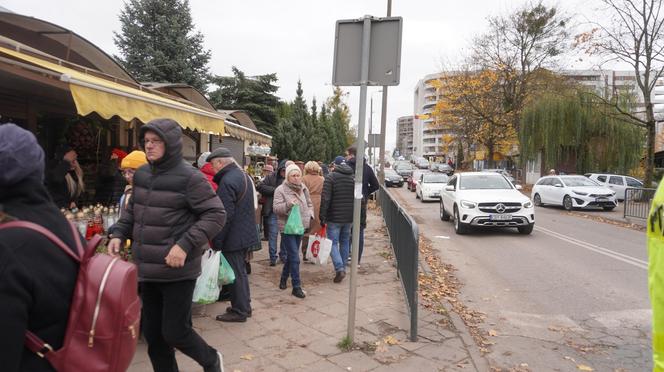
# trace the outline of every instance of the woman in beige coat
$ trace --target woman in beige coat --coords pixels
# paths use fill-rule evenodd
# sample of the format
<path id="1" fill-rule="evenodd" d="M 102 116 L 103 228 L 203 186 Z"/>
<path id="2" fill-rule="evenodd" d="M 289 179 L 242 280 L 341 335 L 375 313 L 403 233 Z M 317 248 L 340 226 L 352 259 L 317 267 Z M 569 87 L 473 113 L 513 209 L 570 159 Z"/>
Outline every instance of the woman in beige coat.
<path id="1" fill-rule="evenodd" d="M 320 174 L 321 173 L 321 169 L 317 162 L 310 161 L 305 164 L 304 169 L 305 174 L 302 179 L 303 183 L 307 188 L 313 205 L 314 215 L 314 220 L 312 220 L 308 231 L 304 236 L 302 240 L 302 252 L 304 261 L 307 261 L 306 252 L 310 235 L 316 234 L 321 229 L 319 216 L 324 179 Z"/>
<path id="2" fill-rule="evenodd" d="M 293 289 L 292 294 L 300 299 L 305 297 L 301 284 L 299 272 L 299 249 L 303 235 L 284 234 L 284 228 L 291 210 L 293 206 L 298 205 L 300 210 L 300 216 L 304 230 L 308 229 L 313 218 L 313 206 L 307 188 L 303 185 L 301 171 L 297 165 L 293 164 L 286 167 L 285 178 L 283 183 L 275 189 L 273 204 L 273 209 L 278 218 L 279 230 L 281 234 L 281 245 L 286 252 L 286 259 L 281 276 L 279 287 L 282 290 L 287 288 L 287 280 L 290 275 Z"/>

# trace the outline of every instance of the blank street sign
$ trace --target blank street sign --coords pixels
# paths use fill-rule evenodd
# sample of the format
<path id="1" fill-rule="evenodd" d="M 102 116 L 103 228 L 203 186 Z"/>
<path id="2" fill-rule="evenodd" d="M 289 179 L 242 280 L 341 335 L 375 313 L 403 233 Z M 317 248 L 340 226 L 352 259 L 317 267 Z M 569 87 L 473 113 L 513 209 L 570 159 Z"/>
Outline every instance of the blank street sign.
<path id="1" fill-rule="evenodd" d="M 369 80 L 367 84 L 371 86 L 394 86 L 400 83 L 400 66 L 402 31 L 402 17 L 387 17 L 385 18 L 373 18 L 371 24 L 370 58 L 369 65 Z M 363 19 L 356 19 L 352 20 L 337 20 L 336 25 L 333 76 L 333 85 L 340 86 L 356 86 L 361 85 L 361 67 Z"/>

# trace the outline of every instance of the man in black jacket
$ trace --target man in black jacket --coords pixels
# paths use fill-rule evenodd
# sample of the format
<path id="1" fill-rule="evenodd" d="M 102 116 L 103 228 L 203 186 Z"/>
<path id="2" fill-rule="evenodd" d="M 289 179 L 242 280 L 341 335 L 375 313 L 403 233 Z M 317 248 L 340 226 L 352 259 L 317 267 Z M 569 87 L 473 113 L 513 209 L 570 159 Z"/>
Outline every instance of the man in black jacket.
<path id="1" fill-rule="evenodd" d="M 226 309 L 226 313 L 217 316 L 216 320 L 228 322 L 245 322 L 252 312 L 250 304 L 250 291 L 245 262 L 245 258 L 248 248 L 260 243 L 256 231 L 253 187 L 251 179 L 236 163 L 228 149 L 223 147 L 215 150 L 207 158 L 216 173 L 213 180 L 218 184 L 217 194 L 225 206 L 227 220 L 222 230 L 213 240 L 213 249 L 221 251 L 235 272 L 235 282 L 229 285 L 231 297 L 231 306 Z"/>
<path id="2" fill-rule="evenodd" d="M 285 179 L 286 159 L 280 161 L 277 170 L 266 177 L 257 187 L 257 191 L 266 198 L 264 206 L 264 214 L 269 216 L 268 221 L 269 238 L 268 241 L 270 261 L 270 266 L 275 266 L 278 258 L 281 258 L 283 263 L 285 260 L 285 253 L 280 247 L 278 256 L 277 254 L 278 224 L 277 217 L 272 208 L 274 192 L 276 189 Z"/>
<path id="3" fill-rule="evenodd" d="M 54 371 L 46 359 L 39 357 L 24 346 L 25 332 L 30 330 L 56 350 L 61 348 L 67 324 L 70 304 L 78 271 L 78 264 L 50 241 L 39 234 L 25 229 L 0 229 L 0 329 L 2 333 L 0 340 L 0 364 L 2 371 Z M 0 223 L 15 219 L 32 222 L 49 230 L 70 247 L 75 247 L 75 239 L 82 239 L 77 233 L 74 237 L 69 224 L 53 202 L 43 183 L 44 171 L 44 153 L 33 134 L 13 124 L 0 125 L 0 216 Z"/>
<path id="4" fill-rule="evenodd" d="M 367 215 L 367 203 L 369 196 L 379 189 L 379 183 L 373 170 L 367 163 L 365 158 L 363 166 L 363 171 L 362 190 L 363 198 L 361 202 L 361 215 L 358 260 L 358 265 L 360 264 L 362 256 L 364 243 L 364 231 L 366 227 Z M 347 163 L 355 172 L 356 168 L 356 156 L 357 150 L 355 144 L 347 149 Z"/>
<path id="5" fill-rule="evenodd" d="M 191 323 L 191 305 L 196 278 L 201 274 L 201 259 L 203 248 L 222 228 L 225 222 L 225 213 L 223 205 L 202 173 L 182 159 L 182 131 L 178 123 L 170 119 L 154 119 L 140 129 L 139 138 L 149 163 L 137 169 L 134 175 L 133 195 L 128 206 L 117 223 L 110 228 L 109 254 L 115 255 L 126 239 L 132 239 L 133 260 L 137 264 L 143 304 L 143 329 L 148 345 L 148 353 L 155 371 L 178 371 L 174 348 L 178 349 L 203 366 L 206 372 L 222 370 L 223 362 L 221 354 L 207 344 L 193 329 Z"/>
<path id="6" fill-rule="evenodd" d="M 343 163 L 343 157 L 338 157 L 335 160 L 335 169 L 324 180 L 319 217 L 321 225 L 327 225 L 327 236 L 332 242 L 331 255 L 336 275 L 333 280 L 336 283 L 340 283 L 346 275 L 345 270 L 345 264 L 348 258 L 350 249 L 350 239 L 353 217 L 353 206 L 354 172 L 347 164 Z"/>

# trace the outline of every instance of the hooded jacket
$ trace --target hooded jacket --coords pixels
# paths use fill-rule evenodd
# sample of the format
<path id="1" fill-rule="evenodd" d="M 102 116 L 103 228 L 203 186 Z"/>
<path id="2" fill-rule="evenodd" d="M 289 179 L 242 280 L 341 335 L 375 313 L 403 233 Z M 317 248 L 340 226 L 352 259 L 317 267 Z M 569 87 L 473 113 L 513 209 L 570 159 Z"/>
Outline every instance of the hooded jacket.
<path id="1" fill-rule="evenodd" d="M 138 169 L 134 176 L 133 195 L 127 209 L 118 222 L 110 228 L 110 236 L 114 238 L 132 239 L 133 258 L 138 267 L 139 281 L 168 282 L 197 279 L 201 271 L 201 254 L 206 243 L 219 233 L 225 222 L 226 216 L 224 208 L 220 200 L 215 194 L 202 173 L 182 159 L 182 132 L 178 123 L 170 119 L 156 119 L 141 128 L 139 134 L 142 143 L 146 131 L 154 131 L 165 143 L 165 152 L 162 158 Z M 184 267 L 172 268 L 166 265 L 165 258 L 176 243 L 187 253 Z"/>
<path id="2" fill-rule="evenodd" d="M 214 180 L 219 186 L 217 193 L 225 207 L 226 213 L 226 223 L 221 231 L 213 240 L 213 249 L 225 252 L 241 251 L 260 243 L 256 230 L 254 202 L 254 189 L 252 181 L 249 176 L 242 171 L 235 163 L 231 163 L 222 169 L 215 175 Z"/>
<path id="3" fill-rule="evenodd" d="M 278 167 L 276 171 L 266 176 L 264 180 L 257 186 L 257 190 L 265 199 L 262 209 L 262 215 L 267 216 L 271 214 L 273 210 L 273 205 L 274 193 L 277 187 L 283 183 L 284 179 L 279 173 L 287 167 L 285 165 L 287 160 L 286 158 L 278 163 Z"/>
<path id="4" fill-rule="evenodd" d="M 325 224 L 329 222 L 336 223 L 351 223 L 353 220 L 353 209 L 354 173 L 352 168 L 346 164 L 342 164 L 335 167 L 335 170 L 328 175 L 325 179 L 321 199 L 321 204 L 319 217 L 321 224 Z"/>
<path id="5" fill-rule="evenodd" d="M 205 163 L 200 169 L 200 170 L 205 176 L 211 186 L 216 193 L 218 186 L 218 185 L 214 180 L 215 173 L 211 163 Z"/>

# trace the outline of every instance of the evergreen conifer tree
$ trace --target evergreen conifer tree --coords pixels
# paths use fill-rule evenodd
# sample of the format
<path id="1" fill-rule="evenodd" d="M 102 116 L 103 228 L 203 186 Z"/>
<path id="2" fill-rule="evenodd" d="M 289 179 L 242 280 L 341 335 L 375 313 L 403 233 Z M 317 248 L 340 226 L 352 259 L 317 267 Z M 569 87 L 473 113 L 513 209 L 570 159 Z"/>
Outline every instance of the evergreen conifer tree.
<path id="1" fill-rule="evenodd" d="M 120 52 L 120 56 L 115 56 L 128 71 L 140 81 L 180 83 L 187 83 L 204 93 L 209 79 L 208 63 L 212 54 L 203 48 L 203 34 L 195 31 L 188 0 L 127 0 L 119 16 L 121 27 L 120 32 L 114 32 L 114 42 Z"/>

